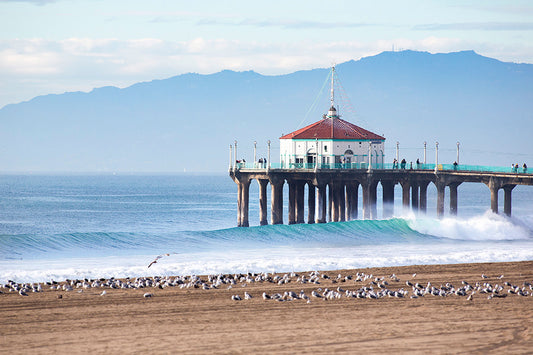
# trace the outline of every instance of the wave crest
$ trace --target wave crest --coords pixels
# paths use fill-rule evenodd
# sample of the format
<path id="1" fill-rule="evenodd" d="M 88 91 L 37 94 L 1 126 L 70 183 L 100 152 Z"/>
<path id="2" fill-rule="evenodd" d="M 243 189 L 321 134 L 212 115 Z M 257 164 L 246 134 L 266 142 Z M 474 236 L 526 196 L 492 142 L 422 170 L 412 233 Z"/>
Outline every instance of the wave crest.
<path id="1" fill-rule="evenodd" d="M 468 218 L 444 218 L 440 220 L 436 219 L 414 218 L 408 219 L 408 223 L 411 228 L 421 233 L 430 235 L 445 239 L 473 241 L 493 241 L 528 240 L 533 238 L 533 230 L 524 222 L 518 219 L 502 216 L 488 211 L 482 215 L 475 216 Z"/>

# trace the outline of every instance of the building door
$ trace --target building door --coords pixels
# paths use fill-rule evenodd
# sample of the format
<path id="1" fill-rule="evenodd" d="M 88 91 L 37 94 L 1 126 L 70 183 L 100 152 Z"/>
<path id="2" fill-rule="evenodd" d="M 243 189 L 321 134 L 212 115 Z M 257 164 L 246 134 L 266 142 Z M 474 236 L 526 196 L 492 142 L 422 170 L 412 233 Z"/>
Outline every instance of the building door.
<path id="1" fill-rule="evenodd" d="M 347 164 L 351 164 L 353 159 L 353 151 L 351 150 L 346 150 L 344 153 L 344 162 Z"/>

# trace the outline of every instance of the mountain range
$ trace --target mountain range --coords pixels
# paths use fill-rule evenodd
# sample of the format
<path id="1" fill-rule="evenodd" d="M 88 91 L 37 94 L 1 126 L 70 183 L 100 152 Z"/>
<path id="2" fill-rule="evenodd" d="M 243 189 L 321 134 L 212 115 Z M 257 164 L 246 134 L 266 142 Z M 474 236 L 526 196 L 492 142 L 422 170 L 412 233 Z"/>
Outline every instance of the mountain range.
<path id="1" fill-rule="evenodd" d="M 252 71 L 236 72 L 227 70 L 208 75 L 189 73 L 162 80 L 138 83 L 127 88 L 103 87 L 90 91 L 38 96 L 26 102 L 7 105 L 0 109 L 0 172 L 20 172 L 225 172 L 229 163 L 229 145 L 238 142 L 238 157 L 252 162 L 254 142 L 257 142 L 257 158 L 267 156 L 267 140 L 272 142 L 272 162 L 279 161 L 279 137 L 321 119 L 328 109 L 330 96 L 328 76 L 331 68 L 318 68 L 284 75 L 266 76 Z M 456 159 L 456 145 L 460 142 L 460 163 L 478 165 L 498 165 L 509 166 L 514 163 L 533 165 L 533 71 L 533 65 L 503 62 L 468 51 L 440 54 L 412 51 L 388 52 L 336 65 L 338 81 L 335 96 L 340 105 L 339 111 L 344 119 L 385 137 L 387 161 L 393 159 L 399 141 L 400 157 L 410 161 L 423 158 L 423 144 L 427 141 L 427 163 L 435 161 L 435 142 L 439 141 L 439 162 L 450 163 Z"/>

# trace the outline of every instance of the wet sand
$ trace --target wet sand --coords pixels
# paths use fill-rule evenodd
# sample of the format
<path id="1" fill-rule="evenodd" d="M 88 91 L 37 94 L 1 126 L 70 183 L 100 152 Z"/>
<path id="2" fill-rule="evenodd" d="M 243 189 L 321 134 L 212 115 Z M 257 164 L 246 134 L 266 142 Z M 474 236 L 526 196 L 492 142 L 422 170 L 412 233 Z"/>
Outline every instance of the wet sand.
<path id="1" fill-rule="evenodd" d="M 476 282 L 503 285 L 504 281 L 522 288 L 525 282 L 533 283 L 533 261 L 520 262 L 393 267 L 321 272 L 332 278 L 320 278 L 320 284 L 298 283 L 293 276 L 291 282 L 281 285 L 269 282 L 238 283 L 229 290 L 225 284 L 217 289 L 185 288 L 106 289 L 106 294 L 101 296 L 103 288 L 75 289 L 69 292 L 53 290 L 43 285 L 44 291 L 23 296 L 4 288 L 0 298 L 0 352 L 5 353 L 209 353 L 376 353 L 385 352 L 408 353 L 531 353 L 533 346 L 533 298 L 527 285 L 528 297 L 508 293 L 509 285 L 502 291 L 507 297 L 488 299 L 487 294 L 476 292 L 471 301 L 465 296 L 449 295 L 445 297 L 429 295 L 413 299 L 411 288 L 405 284 L 407 280 L 425 285 L 429 282 L 437 287 L 448 282 L 458 288 L 463 280 L 474 286 Z M 357 272 L 384 278 L 391 290 L 403 289 L 411 292 L 405 298 L 387 297 L 377 299 L 339 298 L 325 301 L 311 296 L 313 290 L 335 289 L 354 290 L 370 286 L 371 278 L 363 282 L 344 279 L 349 275 L 355 276 Z M 263 300 L 262 293 L 274 294 L 302 290 L 310 297 L 310 304 L 303 299 L 289 301 Z M 245 290 L 254 297 L 250 300 L 232 301 L 231 296 L 237 294 L 244 298 Z M 343 276 L 338 282 L 332 283 L 339 273 Z M 142 297 L 148 291 L 153 297 Z M 390 278 L 394 273 L 400 281 Z"/>

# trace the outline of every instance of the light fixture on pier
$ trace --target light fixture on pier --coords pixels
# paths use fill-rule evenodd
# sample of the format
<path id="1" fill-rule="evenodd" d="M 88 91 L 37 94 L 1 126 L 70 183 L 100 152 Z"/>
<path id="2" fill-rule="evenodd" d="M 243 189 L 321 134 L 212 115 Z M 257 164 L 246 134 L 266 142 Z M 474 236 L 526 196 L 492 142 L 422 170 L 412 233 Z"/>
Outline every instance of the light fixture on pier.
<path id="1" fill-rule="evenodd" d="M 399 143 L 397 140 L 396 145 L 396 160 L 398 163 L 399 159 Z"/>
<path id="2" fill-rule="evenodd" d="M 437 140 L 435 147 L 436 147 L 435 153 L 436 151 L 435 166 L 435 173 L 437 173 L 438 169 L 438 146 L 439 144 Z"/>
<path id="3" fill-rule="evenodd" d="M 269 140 L 267 141 L 268 149 L 268 160 L 267 169 L 271 168 L 270 167 L 271 161 L 271 151 L 270 147 L 271 145 L 271 141 Z"/>
<path id="4" fill-rule="evenodd" d="M 424 141 L 424 154 L 423 163 L 426 164 L 426 149 L 427 143 L 428 142 Z"/>
<path id="5" fill-rule="evenodd" d="M 318 147 L 318 138 L 316 138 L 315 141 L 315 171 L 318 169 L 319 160 Z"/>
<path id="6" fill-rule="evenodd" d="M 256 147 L 257 143 L 258 142 L 254 141 L 254 166 L 257 160 L 256 155 Z"/>
<path id="7" fill-rule="evenodd" d="M 235 164 L 237 161 L 237 140 L 235 140 L 234 143 L 234 150 Z"/>
<path id="8" fill-rule="evenodd" d="M 370 172 L 372 169 L 371 161 L 372 155 L 372 142 L 370 142 L 369 145 L 369 150 L 368 155 L 369 159 L 368 166 L 368 171 Z"/>
<path id="9" fill-rule="evenodd" d="M 229 168 L 231 171 L 233 167 L 232 158 L 233 153 L 232 150 L 233 147 L 231 143 L 229 146 Z"/>

